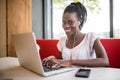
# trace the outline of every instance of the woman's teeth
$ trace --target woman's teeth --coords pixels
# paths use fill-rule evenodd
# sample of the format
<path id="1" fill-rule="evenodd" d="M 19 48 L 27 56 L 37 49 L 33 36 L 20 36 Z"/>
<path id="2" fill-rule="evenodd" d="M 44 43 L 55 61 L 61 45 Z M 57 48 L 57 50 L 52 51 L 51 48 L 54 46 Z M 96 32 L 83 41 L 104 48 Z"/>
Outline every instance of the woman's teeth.
<path id="1" fill-rule="evenodd" d="M 66 32 L 70 32 L 72 30 L 65 30 Z"/>

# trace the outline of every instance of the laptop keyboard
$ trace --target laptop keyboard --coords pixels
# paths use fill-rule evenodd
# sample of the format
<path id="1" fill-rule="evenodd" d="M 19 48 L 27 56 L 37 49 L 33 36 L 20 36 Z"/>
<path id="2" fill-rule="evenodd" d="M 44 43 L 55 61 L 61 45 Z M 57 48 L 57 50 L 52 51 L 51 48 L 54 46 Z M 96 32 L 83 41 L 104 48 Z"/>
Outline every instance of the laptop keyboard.
<path id="1" fill-rule="evenodd" d="M 59 69 L 53 68 L 49 68 L 45 66 L 43 66 L 43 68 L 45 72 L 49 72 L 54 70 L 58 70 Z"/>

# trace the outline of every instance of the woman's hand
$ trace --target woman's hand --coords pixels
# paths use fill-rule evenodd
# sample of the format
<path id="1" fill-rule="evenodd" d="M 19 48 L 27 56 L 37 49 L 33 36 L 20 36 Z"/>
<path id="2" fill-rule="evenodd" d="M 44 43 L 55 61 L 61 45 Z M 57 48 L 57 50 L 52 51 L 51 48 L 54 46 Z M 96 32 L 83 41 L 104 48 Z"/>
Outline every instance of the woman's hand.
<path id="1" fill-rule="evenodd" d="M 71 65 L 71 61 L 69 60 L 61 60 L 57 59 L 53 56 L 49 56 L 49 57 L 43 59 L 42 64 L 47 67 L 49 68 L 53 68 L 57 69 L 61 67 L 70 67 Z"/>
<path id="2" fill-rule="evenodd" d="M 62 60 L 62 62 L 61 60 L 59 66 L 64 67 L 70 67 L 71 65 L 71 61 L 69 60 L 64 60 L 66 61 Z"/>
<path id="3" fill-rule="evenodd" d="M 42 64 L 47 67 L 50 68 L 58 68 L 60 66 L 57 64 L 61 63 L 54 57 L 56 56 L 50 56 L 48 57 L 43 59 Z"/>

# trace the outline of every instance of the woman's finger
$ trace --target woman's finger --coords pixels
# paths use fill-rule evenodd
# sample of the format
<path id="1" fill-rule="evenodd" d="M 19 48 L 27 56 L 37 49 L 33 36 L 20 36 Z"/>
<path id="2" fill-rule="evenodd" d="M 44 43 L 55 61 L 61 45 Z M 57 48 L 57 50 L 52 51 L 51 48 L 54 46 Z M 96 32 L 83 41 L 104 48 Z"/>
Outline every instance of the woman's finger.
<path id="1" fill-rule="evenodd" d="M 55 59 L 55 57 L 54 56 L 50 56 L 48 57 L 43 59 L 42 62 L 42 63 L 44 66 L 48 65 L 50 60 Z"/>

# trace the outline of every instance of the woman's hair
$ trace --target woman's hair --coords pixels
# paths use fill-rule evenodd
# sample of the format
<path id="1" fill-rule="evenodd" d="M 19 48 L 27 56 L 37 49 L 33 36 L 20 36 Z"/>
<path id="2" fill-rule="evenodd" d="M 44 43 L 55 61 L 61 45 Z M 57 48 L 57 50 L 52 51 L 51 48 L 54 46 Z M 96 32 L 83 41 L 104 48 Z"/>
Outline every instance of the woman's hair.
<path id="1" fill-rule="evenodd" d="M 75 12 L 77 14 L 78 20 L 79 20 L 81 24 L 80 24 L 79 28 L 81 31 L 81 27 L 82 28 L 84 23 L 86 22 L 87 18 L 87 11 L 83 4 L 79 2 L 75 2 L 77 3 L 72 3 L 65 8 L 64 13 L 68 12 L 72 13 L 70 12 Z"/>

